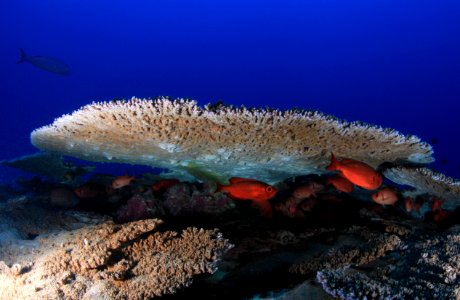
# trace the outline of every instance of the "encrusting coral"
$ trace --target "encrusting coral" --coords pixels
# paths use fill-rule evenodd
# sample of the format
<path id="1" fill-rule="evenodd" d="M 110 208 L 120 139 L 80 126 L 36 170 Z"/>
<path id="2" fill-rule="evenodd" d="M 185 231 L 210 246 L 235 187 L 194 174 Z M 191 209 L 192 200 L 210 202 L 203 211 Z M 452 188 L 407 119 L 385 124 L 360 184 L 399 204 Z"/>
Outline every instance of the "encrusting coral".
<path id="1" fill-rule="evenodd" d="M 446 200 L 443 206 L 444 208 L 453 209 L 460 205 L 460 182 L 444 175 L 433 171 L 427 168 L 409 168 L 400 166 L 385 170 L 384 173 L 385 177 L 398 184 L 412 186 L 415 190 L 411 191 L 407 194 L 411 196 L 426 194 L 438 197 Z"/>
<path id="2" fill-rule="evenodd" d="M 186 180 L 192 178 L 187 172 L 187 167 L 200 168 L 226 178 L 237 177 L 255 178 L 268 183 L 275 183 L 287 178 L 304 174 L 321 174 L 329 163 L 331 151 L 337 156 L 359 160 L 376 167 L 384 162 L 403 163 L 432 163 L 432 147 L 415 136 L 406 136 L 393 130 L 356 122 L 347 122 L 313 111 L 288 111 L 236 108 L 223 106 L 200 108 L 195 101 L 177 100 L 173 101 L 163 98 L 151 100 L 133 98 L 128 101 L 117 101 L 108 103 L 95 103 L 85 106 L 69 115 L 65 115 L 55 120 L 53 124 L 34 130 L 31 134 L 31 142 L 40 149 L 87 160 L 106 162 L 121 162 L 169 169 L 174 177 Z"/>
<path id="3" fill-rule="evenodd" d="M 122 224 L 116 224 L 110 221 L 68 232 L 53 234 L 40 239 L 40 248 L 36 250 L 34 264 L 23 266 L 14 266 L 0 265 L 0 291 L 3 297 L 15 299 L 148 299 L 174 292 L 178 289 L 189 285 L 196 274 L 213 273 L 217 270 L 216 264 L 218 260 L 232 245 L 215 230 L 207 230 L 190 227 L 183 230 L 181 234 L 173 231 L 158 232 L 156 227 L 164 222 L 156 218 Z"/>

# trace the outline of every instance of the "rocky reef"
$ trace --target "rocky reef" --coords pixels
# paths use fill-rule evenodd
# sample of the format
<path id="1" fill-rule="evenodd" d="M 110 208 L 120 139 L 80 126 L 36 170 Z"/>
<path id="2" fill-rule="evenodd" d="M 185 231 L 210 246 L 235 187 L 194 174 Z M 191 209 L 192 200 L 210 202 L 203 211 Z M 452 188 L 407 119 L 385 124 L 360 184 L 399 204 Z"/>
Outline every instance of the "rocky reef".
<path id="1" fill-rule="evenodd" d="M 458 276 L 460 271 L 460 226 L 456 226 L 447 231 L 437 235 L 422 236 L 415 240 L 405 242 L 391 253 L 371 261 L 366 264 L 348 264 L 342 267 L 319 271 L 317 275 L 317 280 L 330 295 L 343 299 L 460 299 L 460 284 Z"/>
<path id="2" fill-rule="evenodd" d="M 311 175 L 287 179 L 276 186 L 278 193 L 268 203 L 274 209 L 271 217 L 264 216 L 251 202 L 231 199 L 227 193 L 218 192 L 208 183 L 173 180 L 150 174 L 141 174 L 121 188 L 113 188 L 111 184 L 117 177 L 93 173 L 90 178 L 69 183 L 34 177 L 17 181 L 19 188 L 9 187 L 0 197 L 0 299 L 187 299 L 198 297 L 209 299 L 293 299 L 297 298 L 320 299 L 459 299 L 460 245 L 459 209 L 449 210 L 438 199 L 426 194 L 418 196 L 412 203 L 415 207 L 407 207 L 406 189 L 385 183 L 397 192 L 399 201 L 392 205 L 381 205 L 370 199 L 371 192 L 356 187 L 350 192 L 341 192 L 329 183 L 327 175 Z"/>

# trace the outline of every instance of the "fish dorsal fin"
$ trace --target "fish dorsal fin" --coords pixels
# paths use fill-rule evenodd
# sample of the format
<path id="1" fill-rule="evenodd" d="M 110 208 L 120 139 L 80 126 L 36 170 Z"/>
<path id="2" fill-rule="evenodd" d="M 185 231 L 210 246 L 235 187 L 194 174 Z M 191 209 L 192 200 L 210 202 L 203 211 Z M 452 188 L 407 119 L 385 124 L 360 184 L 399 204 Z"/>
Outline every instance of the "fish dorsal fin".
<path id="1" fill-rule="evenodd" d="M 241 182 L 249 182 L 247 181 L 254 182 L 259 182 L 258 180 L 245 178 L 237 177 L 233 177 L 229 179 L 230 184 L 233 184 Z"/>

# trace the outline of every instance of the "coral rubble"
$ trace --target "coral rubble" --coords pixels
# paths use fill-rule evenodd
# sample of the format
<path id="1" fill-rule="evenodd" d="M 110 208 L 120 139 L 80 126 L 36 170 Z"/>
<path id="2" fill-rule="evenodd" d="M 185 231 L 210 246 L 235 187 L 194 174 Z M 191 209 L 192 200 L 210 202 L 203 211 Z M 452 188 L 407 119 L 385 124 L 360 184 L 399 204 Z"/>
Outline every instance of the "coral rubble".
<path id="1" fill-rule="evenodd" d="M 236 108 L 223 106 L 201 108 L 193 101 L 177 100 L 173 101 L 163 98 L 151 100 L 133 98 L 128 101 L 118 101 L 107 103 L 95 103 L 85 106 L 69 115 L 58 118 L 53 124 L 34 130 L 31 134 L 32 144 L 43 150 L 76 157 L 86 160 L 106 162 L 123 162 L 169 169 L 177 178 L 186 180 L 191 178 L 187 170 L 191 166 L 196 170 L 200 168 L 225 178 L 237 177 L 254 178 L 269 183 L 275 183 L 290 177 L 306 174 L 322 174 L 332 152 L 339 157 L 347 157 L 365 162 L 375 167 L 385 162 L 432 163 L 432 147 L 415 136 L 406 136 L 394 130 L 357 122 L 350 123 L 313 111 L 288 111 Z"/>

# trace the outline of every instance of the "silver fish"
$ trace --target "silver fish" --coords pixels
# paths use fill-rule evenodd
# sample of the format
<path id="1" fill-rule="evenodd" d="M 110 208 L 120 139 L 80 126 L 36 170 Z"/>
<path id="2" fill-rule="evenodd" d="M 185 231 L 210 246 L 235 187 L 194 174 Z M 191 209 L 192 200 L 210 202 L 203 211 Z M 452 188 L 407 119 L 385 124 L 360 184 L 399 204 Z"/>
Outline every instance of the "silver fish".
<path id="1" fill-rule="evenodd" d="M 29 62 L 29 63 L 38 68 L 60 75 L 69 75 L 71 72 L 69 65 L 57 59 L 52 57 L 42 56 L 27 56 L 23 49 L 19 49 L 20 51 L 20 58 L 17 64 L 25 62 Z"/>

